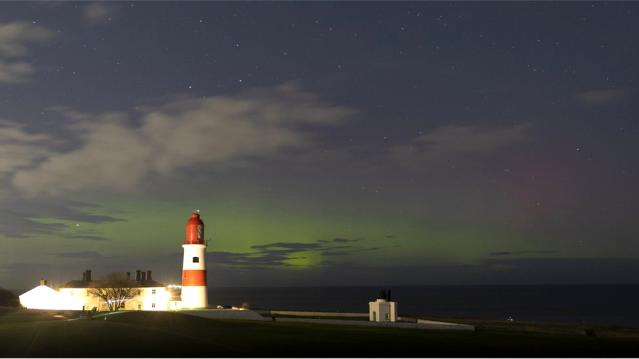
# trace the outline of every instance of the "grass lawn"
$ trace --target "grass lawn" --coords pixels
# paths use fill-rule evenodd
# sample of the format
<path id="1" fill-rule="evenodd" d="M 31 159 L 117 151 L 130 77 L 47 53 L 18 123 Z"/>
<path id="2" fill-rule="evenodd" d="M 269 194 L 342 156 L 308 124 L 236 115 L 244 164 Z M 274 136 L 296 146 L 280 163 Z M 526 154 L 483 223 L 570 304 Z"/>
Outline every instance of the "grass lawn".
<path id="1" fill-rule="evenodd" d="M 311 357 L 334 356 L 391 356 L 584 356 L 639 356 L 639 339 L 635 337 L 589 337 L 582 334 L 563 333 L 553 334 L 485 327 L 477 332 L 440 332 L 410 329 L 397 329 L 339 326 L 287 322 L 224 320 L 213 320 L 173 313 L 128 312 L 91 319 L 52 316 L 56 313 L 38 313 L 22 311 L 0 311 L 0 356 L 63 357 L 180 357 L 257 356 Z"/>

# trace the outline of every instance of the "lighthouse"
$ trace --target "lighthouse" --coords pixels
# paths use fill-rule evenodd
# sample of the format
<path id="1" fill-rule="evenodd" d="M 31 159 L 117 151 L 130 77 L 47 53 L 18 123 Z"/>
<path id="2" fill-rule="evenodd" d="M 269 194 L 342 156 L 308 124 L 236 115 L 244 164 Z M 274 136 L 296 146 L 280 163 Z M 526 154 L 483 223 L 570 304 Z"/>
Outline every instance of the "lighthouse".
<path id="1" fill-rule="evenodd" d="M 181 295 L 182 301 L 182 307 L 186 309 L 201 308 L 205 308 L 208 306 L 207 295 L 207 289 L 206 266 L 205 253 L 207 244 L 204 239 L 204 224 L 200 218 L 198 211 L 192 213 L 186 224 L 186 237 L 183 245 L 184 251 L 182 281 L 182 291 Z"/>

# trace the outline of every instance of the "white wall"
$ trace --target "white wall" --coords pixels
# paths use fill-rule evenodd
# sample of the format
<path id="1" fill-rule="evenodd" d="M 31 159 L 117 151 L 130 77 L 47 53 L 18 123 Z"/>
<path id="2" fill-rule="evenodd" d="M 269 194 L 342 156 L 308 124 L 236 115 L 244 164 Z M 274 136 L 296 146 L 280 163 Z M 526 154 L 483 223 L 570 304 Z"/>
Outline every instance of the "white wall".
<path id="1" fill-rule="evenodd" d="M 19 296 L 19 299 L 22 306 L 28 309 L 64 310 L 82 310 L 82 301 L 78 299 L 68 296 L 45 285 L 40 285 L 27 292 L 26 292 Z"/>
<path id="2" fill-rule="evenodd" d="M 126 301 L 124 310 L 137 310 L 160 311 L 168 310 L 172 309 L 169 305 L 170 294 L 166 287 L 144 287 L 139 289 L 140 293 L 131 299 Z M 61 288 L 60 293 L 82 300 L 85 310 L 92 310 L 95 306 L 99 311 L 108 310 L 108 306 L 99 298 L 88 294 L 89 288 Z"/>

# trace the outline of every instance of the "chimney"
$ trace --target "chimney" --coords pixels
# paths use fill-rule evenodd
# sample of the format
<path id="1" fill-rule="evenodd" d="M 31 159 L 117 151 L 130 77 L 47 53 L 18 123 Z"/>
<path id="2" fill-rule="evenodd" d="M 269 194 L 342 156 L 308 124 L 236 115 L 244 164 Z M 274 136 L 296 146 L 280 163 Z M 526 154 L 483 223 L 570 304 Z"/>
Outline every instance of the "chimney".
<path id="1" fill-rule="evenodd" d="M 86 281 L 87 279 L 86 278 L 86 274 L 87 274 L 85 270 L 83 273 L 82 281 Z"/>
<path id="2" fill-rule="evenodd" d="M 152 280 L 152 272 L 153 271 L 149 270 L 147 272 L 147 280 L 150 280 L 148 281 Z"/>
<path id="3" fill-rule="evenodd" d="M 90 281 L 89 282 L 92 280 L 91 277 L 91 272 L 92 272 L 91 270 L 87 270 L 86 273 L 86 281 Z"/>
<path id="4" fill-rule="evenodd" d="M 130 272 L 126 272 L 126 279 L 127 281 L 131 280 L 131 274 Z"/>
<path id="5" fill-rule="evenodd" d="M 136 281 L 140 281 L 141 279 L 141 272 L 140 270 L 136 270 Z"/>
<path id="6" fill-rule="evenodd" d="M 43 279 L 40 279 L 40 285 L 42 285 L 46 286 L 48 283 L 47 284 L 47 280 Z"/>
<path id="7" fill-rule="evenodd" d="M 141 279 L 142 281 L 146 281 L 146 272 L 142 271 L 144 272 L 141 272 Z"/>

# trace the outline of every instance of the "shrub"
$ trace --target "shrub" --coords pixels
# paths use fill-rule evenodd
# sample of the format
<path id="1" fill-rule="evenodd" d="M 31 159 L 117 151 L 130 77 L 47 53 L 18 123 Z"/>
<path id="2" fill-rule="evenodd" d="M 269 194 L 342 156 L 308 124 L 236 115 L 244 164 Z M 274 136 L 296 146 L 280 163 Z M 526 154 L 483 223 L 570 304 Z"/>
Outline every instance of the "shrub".
<path id="1" fill-rule="evenodd" d="M 1 288 L 0 289 L 0 306 L 18 307 L 19 305 L 19 299 L 15 294 L 8 290 Z"/>

